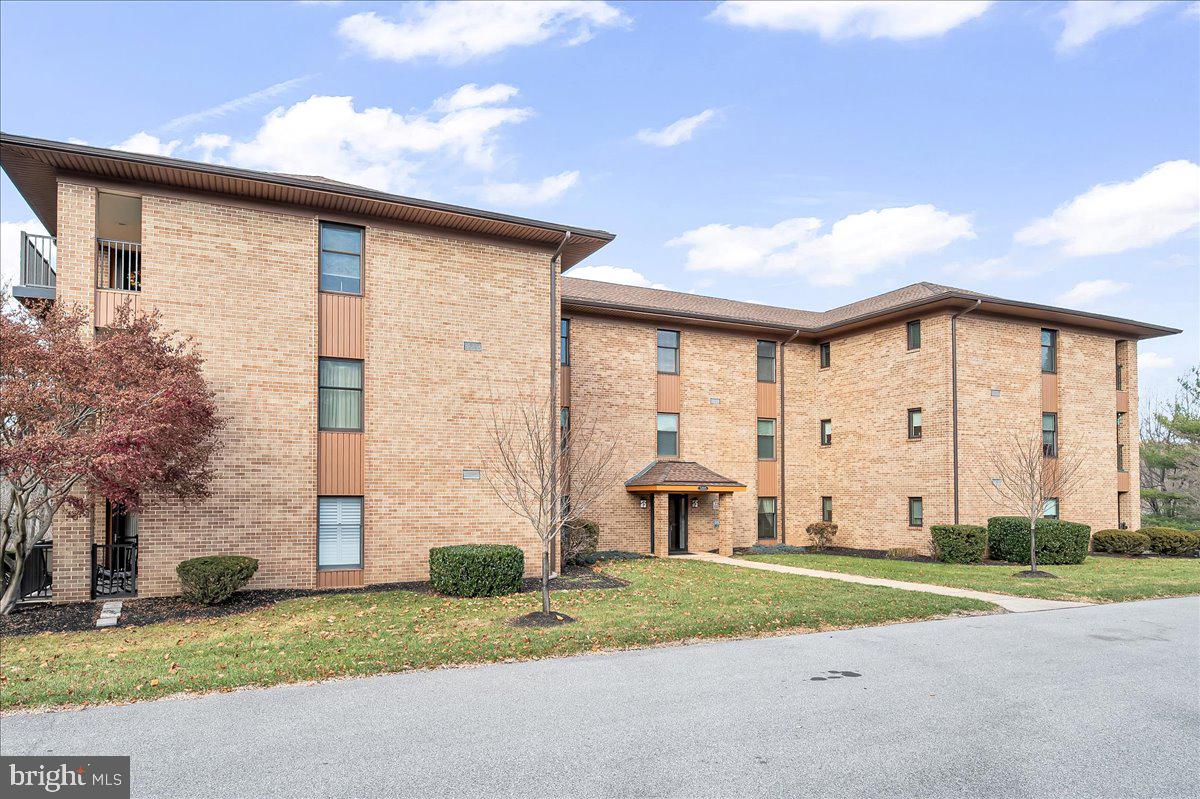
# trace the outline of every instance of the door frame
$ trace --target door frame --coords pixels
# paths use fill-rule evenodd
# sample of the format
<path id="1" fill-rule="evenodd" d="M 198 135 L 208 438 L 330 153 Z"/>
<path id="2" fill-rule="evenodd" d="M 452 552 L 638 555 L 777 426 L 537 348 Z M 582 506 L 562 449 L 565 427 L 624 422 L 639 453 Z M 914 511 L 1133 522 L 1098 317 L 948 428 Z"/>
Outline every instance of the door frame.
<path id="1" fill-rule="evenodd" d="M 681 554 L 688 552 L 688 519 L 689 499 L 687 494 L 668 494 L 668 539 L 667 544 L 668 554 Z M 677 548 L 675 538 L 679 539 L 681 546 Z M 671 524 L 673 515 L 675 523 Z M 671 535 L 673 530 L 676 535 Z"/>

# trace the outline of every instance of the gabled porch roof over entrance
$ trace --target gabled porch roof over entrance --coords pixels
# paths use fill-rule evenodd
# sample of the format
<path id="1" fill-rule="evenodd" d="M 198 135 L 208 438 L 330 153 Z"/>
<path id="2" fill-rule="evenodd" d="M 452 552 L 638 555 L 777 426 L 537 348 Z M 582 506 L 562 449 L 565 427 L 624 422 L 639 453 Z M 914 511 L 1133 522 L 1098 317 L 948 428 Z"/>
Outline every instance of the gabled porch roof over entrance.
<path id="1" fill-rule="evenodd" d="M 661 492 L 684 493 L 698 492 L 713 493 L 728 493 L 746 491 L 745 485 L 721 475 L 695 462 L 683 461 L 658 460 L 652 462 L 624 483 L 628 491 L 634 493 L 650 493 Z"/>

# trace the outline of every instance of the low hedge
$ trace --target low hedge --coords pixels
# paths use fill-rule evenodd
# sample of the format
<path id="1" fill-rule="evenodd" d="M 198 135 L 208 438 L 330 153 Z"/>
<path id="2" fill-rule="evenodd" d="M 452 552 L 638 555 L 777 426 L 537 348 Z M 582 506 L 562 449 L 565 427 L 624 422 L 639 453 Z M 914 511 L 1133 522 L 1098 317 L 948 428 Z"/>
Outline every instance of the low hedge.
<path id="1" fill-rule="evenodd" d="M 260 562 L 249 556 L 204 556 L 183 561 L 175 568 L 180 580 L 182 593 L 185 600 L 196 604 L 215 605 L 227 600 L 237 590 L 247 584 L 257 571 Z"/>
<path id="2" fill-rule="evenodd" d="M 982 526 L 972 525 L 932 525 L 931 530 L 933 555 L 936 560 L 946 563 L 979 563 L 983 561 L 987 550 L 988 538 L 988 530 Z"/>
<path id="3" fill-rule="evenodd" d="M 562 542 L 564 562 L 569 565 L 589 565 L 595 562 L 599 535 L 599 528 L 597 524 L 589 520 L 579 520 L 563 528 L 562 533 Z"/>
<path id="4" fill-rule="evenodd" d="M 453 596 L 467 597 L 496 596 L 520 592 L 524 570 L 524 552 L 514 545 L 475 544 L 440 547 L 430 549 L 430 579 L 432 587 L 440 593 Z"/>
<path id="5" fill-rule="evenodd" d="M 1138 531 L 1148 537 L 1150 551 L 1161 555 L 1184 556 L 1194 555 L 1200 546 L 1200 534 L 1168 527 L 1147 527 Z"/>
<path id="6" fill-rule="evenodd" d="M 1141 554 L 1149 548 L 1151 538 L 1143 533 L 1129 530 L 1115 529 L 1096 531 L 1093 537 L 1093 551 L 1098 552 L 1103 552 L 1115 554 L 1136 555 Z"/>
<path id="7" fill-rule="evenodd" d="M 1036 525 L 1037 557 L 1039 565 L 1078 564 L 1084 562 L 1089 550 L 1091 529 L 1088 525 L 1053 519 L 1040 519 Z M 1030 539 L 1028 519 L 1020 517 L 993 517 L 988 520 L 987 531 L 989 553 L 993 559 L 1025 564 L 1030 563 Z"/>

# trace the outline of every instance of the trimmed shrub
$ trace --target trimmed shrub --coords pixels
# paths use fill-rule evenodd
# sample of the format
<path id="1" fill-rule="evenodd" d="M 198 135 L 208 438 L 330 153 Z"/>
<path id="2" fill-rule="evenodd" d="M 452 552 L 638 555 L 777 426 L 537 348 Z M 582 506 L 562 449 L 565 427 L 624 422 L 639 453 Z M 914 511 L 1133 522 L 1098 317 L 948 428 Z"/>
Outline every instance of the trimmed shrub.
<path id="1" fill-rule="evenodd" d="M 908 547 L 896 547 L 886 550 L 885 555 L 886 559 L 909 559 L 919 557 L 920 553 L 916 548 Z"/>
<path id="2" fill-rule="evenodd" d="M 988 530 L 982 526 L 972 525 L 933 525 L 931 529 L 933 555 L 936 560 L 946 563 L 980 563 L 984 559 L 988 542 Z"/>
<path id="3" fill-rule="evenodd" d="M 1200 532 L 1200 521 L 1193 519 L 1185 519 L 1177 517 L 1173 517 L 1145 514 L 1141 518 L 1142 529 L 1153 527 L 1166 527 L 1195 532 Z"/>
<path id="4" fill-rule="evenodd" d="M 258 569 L 259 563 L 256 559 L 244 556 L 204 556 L 183 561 L 175 568 L 180 580 L 183 598 L 188 602 L 207 605 L 214 605 L 225 601 L 236 591 L 248 583 Z"/>
<path id="5" fill-rule="evenodd" d="M 1096 532 L 1093 536 L 1093 551 L 1117 554 L 1134 555 L 1140 554 L 1148 549 L 1150 544 L 1150 537 L 1139 532 L 1117 529 L 1109 529 Z"/>
<path id="6" fill-rule="evenodd" d="M 812 540 L 814 549 L 825 549 L 831 546 L 838 530 L 837 524 L 831 522 L 819 521 L 807 526 L 806 531 Z"/>
<path id="7" fill-rule="evenodd" d="M 803 547 L 779 544 L 775 545 L 761 545 L 757 544 L 749 547 L 739 548 L 735 549 L 735 554 L 804 554 L 808 551 Z"/>
<path id="8" fill-rule="evenodd" d="M 1042 519 L 1037 522 L 1036 532 L 1037 544 L 1037 557 L 1039 565 L 1053 565 L 1076 564 L 1084 562 L 1090 546 L 1090 526 L 1082 524 L 1052 519 Z M 1030 538 L 1027 519 L 1019 517 L 993 517 L 988 520 L 987 532 L 989 552 L 992 558 L 1016 563 L 1029 564 Z"/>
<path id="9" fill-rule="evenodd" d="M 564 562 L 569 565 L 587 565 L 595 562 L 598 542 L 599 528 L 596 523 L 588 520 L 578 520 L 562 530 L 562 542 Z"/>
<path id="10" fill-rule="evenodd" d="M 1161 555 L 1182 556 L 1190 556 L 1195 554 L 1200 545 L 1200 534 L 1168 527 L 1148 527 L 1138 531 L 1148 537 L 1150 551 Z"/>
<path id="11" fill-rule="evenodd" d="M 518 592 L 521 588 L 524 571 L 524 553 L 520 548 L 512 545 L 485 544 L 481 545 L 461 545 L 431 548 L 430 553 L 430 580 L 433 588 L 440 593 L 452 596 L 467 597 L 496 596 Z"/>

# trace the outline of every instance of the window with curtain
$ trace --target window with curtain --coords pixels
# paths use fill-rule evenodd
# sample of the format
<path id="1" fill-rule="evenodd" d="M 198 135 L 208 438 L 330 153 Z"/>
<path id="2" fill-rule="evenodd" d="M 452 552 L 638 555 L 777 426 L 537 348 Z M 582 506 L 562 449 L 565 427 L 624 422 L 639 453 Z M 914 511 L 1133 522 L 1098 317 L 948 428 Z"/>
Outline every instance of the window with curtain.
<path id="1" fill-rule="evenodd" d="M 570 319 L 564 318 L 560 322 L 560 363 L 565 366 L 570 366 Z"/>
<path id="2" fill-rule="evenodd" d="M 560 415 L 560 450 L 565 452 L 569 445 L 570 415 L 569 407 L 562 407 Z"/>
<path id="3" fill-rule="evenodd" d="M 821 499 L 821 517 L 823 522 L 832 522 L 833 516 L 833 501 L 831 496 L 823 496 Z"/>
<path id="4" fill-rule="evenodd" d="M 832 421 L 829 419 L 825 419 L 820 421 L 820 444 L 823 446 L 831 445 L 832 439 Z"/>
<path id="5" fill-rule="evenodd" d="M 918 439 L 922 438 L 922 409 L 918 408 L 908 409 L 908 439 Z"/>
<path id="6" fill-rule="evenodd" d="M 1043 413 L 1042 424 L 1042 433 L 1043 453 L 1044 457 L 1052 458 L 1057 457 L 1057 436 L 1058 432 L 1057 427 L 1057 413 Z"/>
<path id="7" fill-rule="evenodd" d="M 1044 500 L 1043 509 L 1043 517 L 1050 519 L 1059 519 L 1059 500 L 1056 498 L 1048 498 Z"/>
<path id="8" fill-rule="evenodd" d="M 758 460 L 770 460 L 775 458 L 775 442 L 776 420 L 772 419 L 759 419 L 757 422 L 757 438 Z"/>
<path id="9" fill-rule="evenodd" d="M 1052 329 L 1041 329 L 1041 368 L 1043 373 L 1055 373 L 1057 369 L 1057 331 Z"/>
<path id="10" fill-rule="evenodd" d="M 679 347 L 680 335 L 678 331 L 660 330 L 657 333 L 657 372 L 663 374 L 679 374 Z"/>
<path id="11" fill-rule="evenodd" d="M 320 497 L 318 504 L 318 568 L 362 568 L 362 497 Z"/>
<path id="12" fill-rule="evenodd" d="M 777 520 L 777 500 L 773 497 L 759 497 L 758 502 L 758 539 L 772 539 L 776 538 Z"/>
<path id="13" fill-rule="evenodd" d="M 776 343 L 772 341 L 757 341 L 757 382 L 772 383 L 776 382 Z"/>
<path id="14" fill-rule="evenodd" d="M 679 415 L 671 413 L 658 413 L 657 418 L 657 456 L 678 457 L 678 445 Z"/>
<path id="15" fill-rule="evenodd" d="M 830 342 L 823 342 L 819 344 L 819 367 L 823 369 L 829 367 L 831 362 Z"/>
<path id="16" fill-rule="evenodd" d="M 361 294 L 361 264 L 363 244 L 363 228 L 333 223 L 321 222 L 320 227 L 320 290 L 324 291 L 355 294 Z"/>
<path id="17" fill-rule="evenodd" d="M 362 361 L 322 358 L 319 361 L 318 387 L 319 391 L 319 429 L 333 431 L 362 431 Z"/>
<path id="18" fill-rule="evenodd" d="M 919 527 L 923 526 L 923 498 L 919 497 L 910 497 L 908 501 L 909 507 L 909 527 Z"/>
<path id="19" fill-rule="evenodd" d="M 920 320 L 914 320 L 907 323 L 906 329 L 907 333 L 907 349 L 911 351 L 921 348 L 921 324 Z"/>

